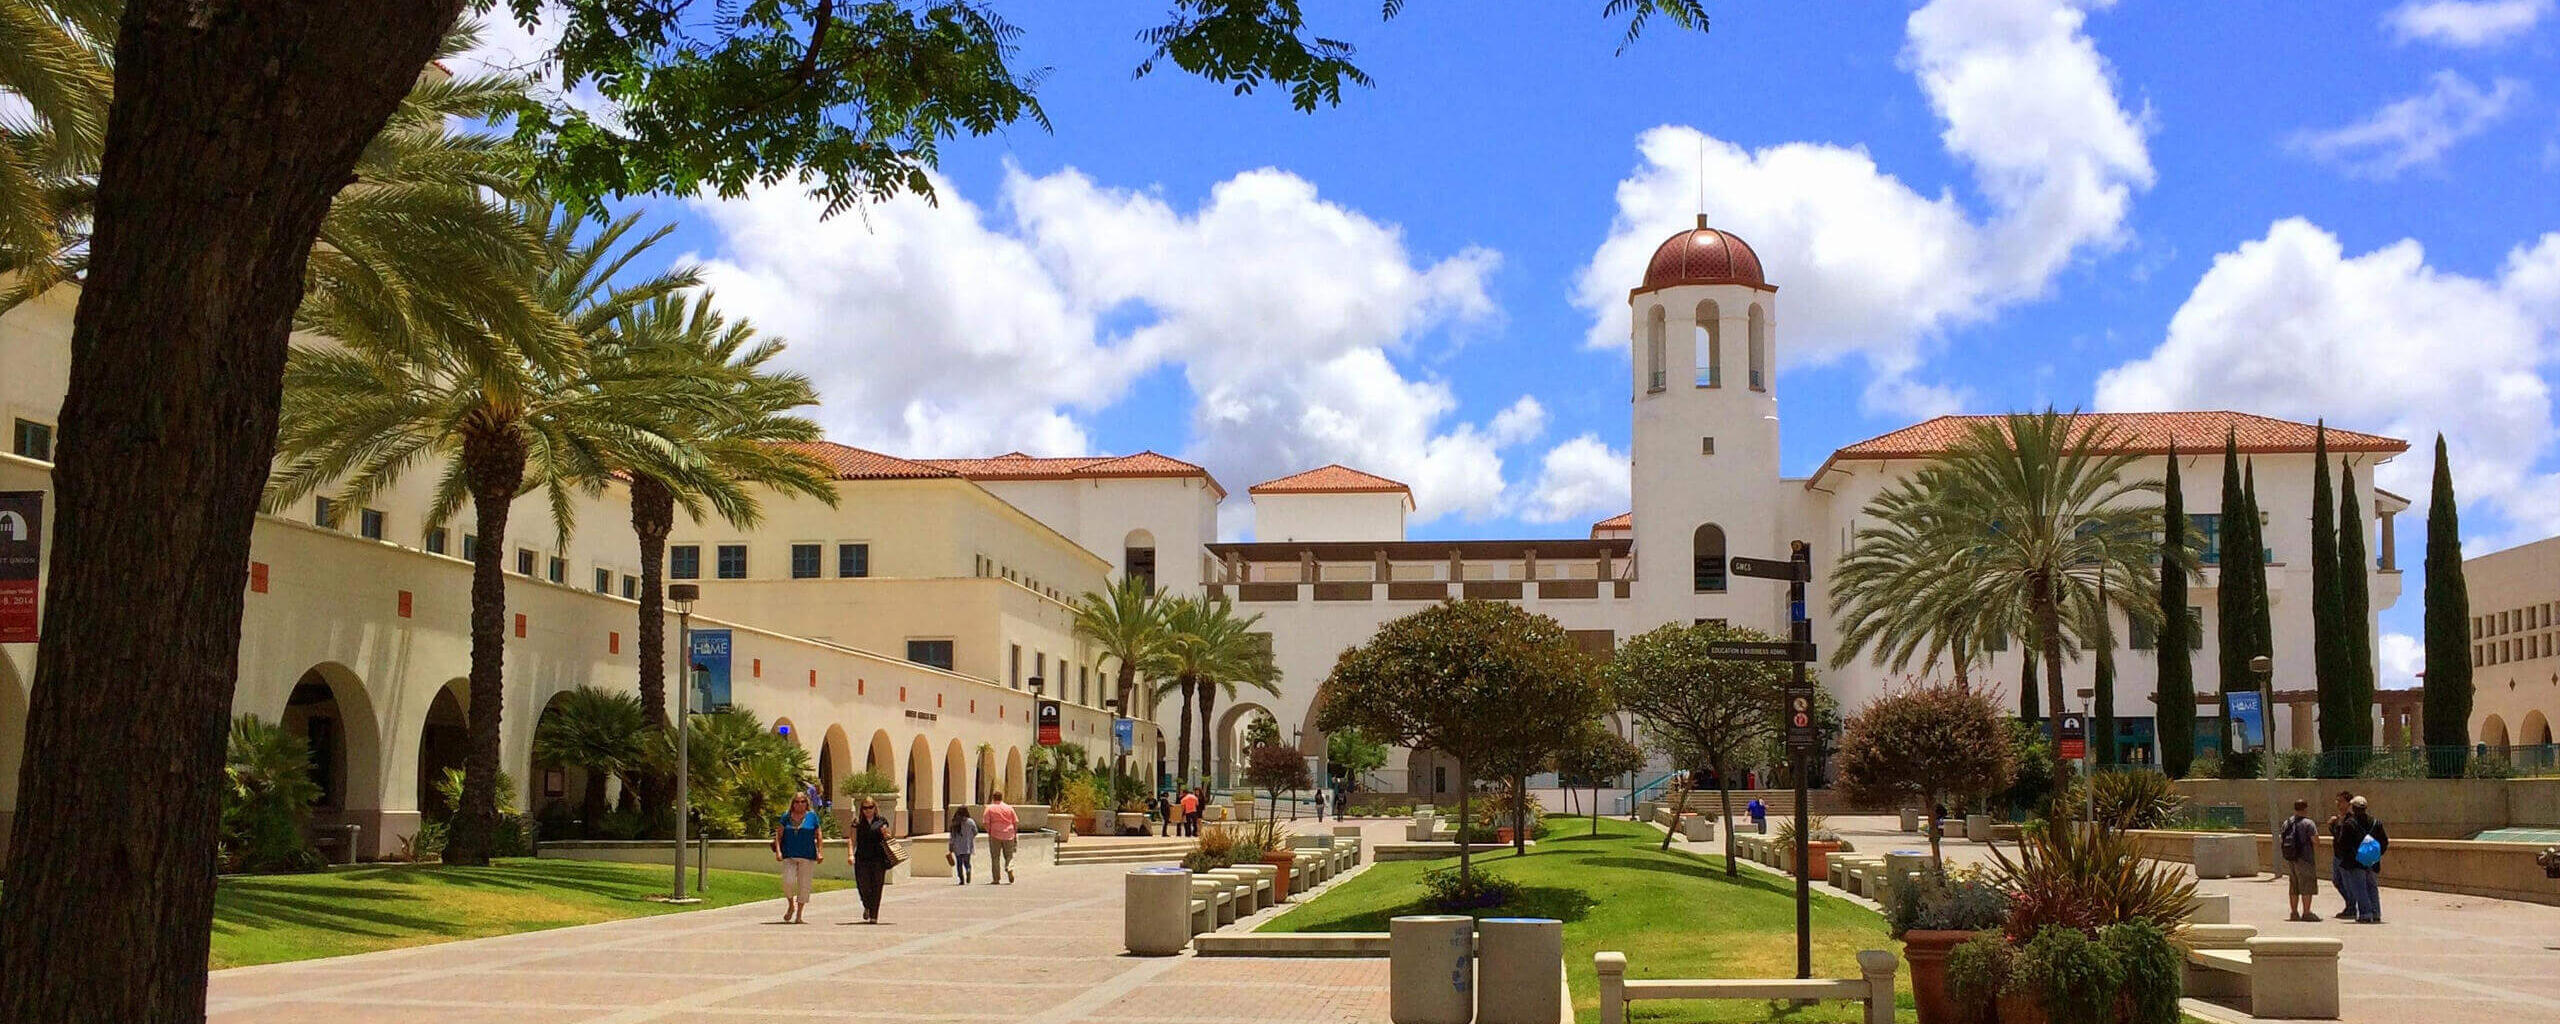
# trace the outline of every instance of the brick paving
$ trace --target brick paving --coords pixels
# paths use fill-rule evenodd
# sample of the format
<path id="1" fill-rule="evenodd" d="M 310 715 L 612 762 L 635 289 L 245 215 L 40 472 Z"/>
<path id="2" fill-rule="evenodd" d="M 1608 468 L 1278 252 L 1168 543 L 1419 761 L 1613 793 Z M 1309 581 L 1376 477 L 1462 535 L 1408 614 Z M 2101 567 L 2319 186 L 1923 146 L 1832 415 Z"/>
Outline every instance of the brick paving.
<path id="1" fill-rule="evenodd" d="M 775 925 L 780 903 L 773 902 L 320 960 L 233 969 L 211 974 L 208 1020 L 217 1024 L 352 1024 L 430 1020 L 440 1024 L 641 1024 L 660 1021 L 1027 1022 L 1034 1024 L 1330 1024 L 1387 1021 L 1386 961 L 1135 958 L 1121 953 L 1121 878 L 1130 865 L 1057 866 L 1025 865 L 1020 886 L 957 886 L 940 879 L 906 880 L 887 889 L 882 926 L 861 926 L 858 896 L 849 890 L 819 894 L 804 926 Z"/>

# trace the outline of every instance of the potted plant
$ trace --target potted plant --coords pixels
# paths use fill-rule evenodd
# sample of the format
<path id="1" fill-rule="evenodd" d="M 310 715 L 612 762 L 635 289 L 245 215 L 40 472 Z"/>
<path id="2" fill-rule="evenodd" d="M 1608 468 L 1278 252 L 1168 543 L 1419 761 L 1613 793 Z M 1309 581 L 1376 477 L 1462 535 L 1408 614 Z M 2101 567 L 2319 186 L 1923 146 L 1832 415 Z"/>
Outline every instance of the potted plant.
<path id="1" fill-rule="evenodd" d="M 2141 860 L 2130 840 L 2114 830 L 2077 828 L 2066 820 L 2024 830 L 2016 861 L 1998 849 L 1991 879 L 2008 899 L 1999 935 L 1984 934 L 1962 942 L 1947 953 L 1943 973 L 1947 1004 L 1958 1020 L 1996 1020 L 2003 1024 L 2178 1024 L 2182 977 L 2181 956 L 2168 938 L 2182 923 L 2195 887 L 2169 867 Z M 1915 961 L 1915 997 L 1920 982 Z"/>
<path id="2" fill-rule="evenodd" d="M 1810 879 L 1819 881 L 1827 879 L 1829 853 L 1853 850 L 1852 844 L 1834 830 L 1828 829 L 1826 818 L 1816 815 L 1807 817 L 1809 828 L 1806 837 L 1806 870 Z M 1775 836 L 1783 858 L 1792 862 L 1797 836 L 1795 822 L 1791 819 L 1781 823 Z M 1790 863 L 1787 870 L 1796 870 L 1795 866 Z"/>
<path id="3" fill-rule="evenodd" d="M 833 810 L 840 829 L 849 829 L 862 798 L 868 796 L 875 800 L 881 817 L 890 823 L 893 835 L 905 835 L 908 830 L 898 815 L 900 793 L 898 784 L 885 773 L 876 769 L 868 769 L 843 778 L 838 785 L 839 796 Z"/>
<path id="4" fill-rule="evenodd" d="M 1957 1024 L 1977 1018 L 1962 1012 L 1947 991 L 1947 960 L 1955 948 L 1987 932 L 1996 935 L 2006 919 L 2009 901 L 2006 893 L 1978 870 L 1960 869 L 1950 872 L 1931 870 L 1915 885 L 1898 888 L 1888 917 L 1893 935 L 1904 942 L 1904 957 L 1911 969 L 1914 998 L 1921 1024 Z"/>
<path id="5" fill-rule="evenodd" d="M 2546 877 L 2560 879 L 2560 846 L 2547 848 L 2536 855 L 2536 863 L 2546 871 Z"/>

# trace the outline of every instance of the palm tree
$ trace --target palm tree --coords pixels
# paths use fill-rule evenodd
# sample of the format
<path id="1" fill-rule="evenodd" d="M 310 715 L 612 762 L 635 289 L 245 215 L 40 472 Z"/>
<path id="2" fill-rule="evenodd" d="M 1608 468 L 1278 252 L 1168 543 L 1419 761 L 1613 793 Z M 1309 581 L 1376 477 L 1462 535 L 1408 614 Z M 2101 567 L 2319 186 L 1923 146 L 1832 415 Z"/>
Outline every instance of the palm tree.
<path id="1" fill-rule="evenodd" d="M 1235 617 L 1232 603 L 1220 596 L 1202 599 L 1176 598 L 1167 619 L 1170 636 L 1168 665 L 1184 696 L 1180 735 L 1181 747 L 1187 749 L 1192 733 L 1191 714 L 1196 704 L 1200 733 L 1201 764 L 1204 777 L 1213 773 L 1210 719 L 1220 688 L 1232 696 L 1241 682 L 1276 694 L 1278 674 L 1265 639 L 1251 631 L 1262 616 Z M 1183 749 L 1182 770 L 1187 775 L 1188 750 Z"/>
<path id="2" fill-rule="evenodd" d="M 0 128 L 0 275 L 14 275 L 10 295 L 30 294 L 27 278 L 40 278 L 46 286 L 63 278 L 51 269 L 70 257 L 78 226 L 67 213 L 85 204 L 85 185 L 97 169 L 112 90 L 112 72 L 100 41 L 114 39 L 118 4 L 84 0 L 0 0 L 0 92 L 15 96 L 27 108 L 22 119 Z M 13 303 L 0 299 L 0 311 Z"/>
<path id="3" fill-rule="evenodd" d="M 534 763 L 546 767 L 577 767 L 586 773 L 581 812 L 586 827 L 591 832 L 600 825 L 606 810 L 607 778 L 620 778 L 628 790 L 652 765 L 649 725 L 636 696 L 593 686 L 582 686 L 558 695 L 541 716 L 533 739 Z"/>
<path id="4" fill-rule="evenodd" d="M 1203 663 L 1201 647 L 1196 641 L 1208 616 L 1209 605 L 1207 599 L 1185 595 L 1175 597 L 1163 603 L 1166 634 L 1163 655 L 1163 670 L 1167 678 L 1158 683 L 1151 693 L 1151 706 L 1178 691 L 1181 701 L 1177 717 L 1176 769 L 1174 778 L 1178 786 L 1188 786 L 1192 778 L 1189 770 L 1192 747 L 1192 715 L 1199 688 Z"/>
<path id="5" fill-rule="evenodd" d="M 622 437 L 637 444 L 610 446 L 606 461 L 628 486 L 631 525 L 638 541 L 641 572 L 637 629 L 640 703 L 651 727 L 668 726 L 663 568 L 665 544 L 679 506 L 697 523 L 709 513 L 743 530 L 757 525 L 763 513 L 756 486 L 812 497 L 834 507 L 839 498 L 826 467 L 788 443 L 817 440 L 823 433 L 815 423 L 790 411 L 817 402 L 807 377 L 767 368 L 786 346 L 780 338 L 760 335 L 748 321 L 728 319 L 716 310 L 708 291 L 691 296 L 663 295 L 626 312 L 597 356 L 613 373 L 634 380 L 657 379 L 664 391 L 687 398 L 662 404 L 646 432 Z M 653 775 L 643 789 L 651 809 L 663 803 L 663 780 Z"/>
<path id="6" fill-rule="evenodd" d="M 562 545 L 575 525 L 569 493 L 610 473 L 608 452 L 667 442 L 650 433 L 671 396 L 665 378 L 591 360 L 618 321 L 645 303 L 696 283 L 690 270 L 670 271 L 617 286 L 614 281 L 666 231 L 629 240 L 635 217 L 605 221 L 563 214 L 546 205 L 517 204 L 512 208 L 541 243 L 528 266 L 483 268 L 486 273 L 511 273 L 540 315 L 529 331 L 494 330 L 480 318 L 452 316 L 438 296 L 388 288 L 332 290 L 306 302 L 298 318 L 339 344 L 296 346 L 285 372 L 277 461 L 265 501 L 271 511 L 334 484 L 342 501 L 357 508 L 425 460 L 441 464 L 427 525 L 441 526 L 469 500 L 479 541 L 473 558 L 469 734 L 465 790 L 445 853 L 448 864 L 486 864 L 495 830 L 503 685 L 506 529 L 514 500 L 542 490 Z"/>
<path id="7" fill-rule="evenodd" d="M 1115 664 L 1116 681 L 1114 695 L 1120 702 L 1123 714 L 1134 714 L 1131 697 L 1141 675 L 1158 676 L 1168 671 L 1170 634 L 1167 623 L 1167 601 L 1139 578 L 1125 577 L 1108 591 L 1087 592 L 1074 608 L 1073 633 Z"/>
<path id="8" fill-rule="evenodd" d="M 2091 616 L 2077 612 L 2105 600 L 2139 621 L 2157 622 L 2156 596 L 2139 583 L 2150 574 L 2160 516 L 2156 502 L 2139 499 L 2160 489 L 2158 481 L 2125 479 L 2138 455 L 2106 423 L 2047 411 L 1974 422 L 1960 441 L 1914 477 L 1908 502 L 1890 510 L 1899 521 L 1889 526 L 1917 537 L 1917 553 L 1937 560 L 1914 564 L 1968 565 L 1958 596 L 1984 609 L 2015 609 L 2041 648 L 2048 706 L 2056 714 L 2063 705 L 2062 667 L 2067 646 L 2076 651 L 2106 640 Z M 2066 767 L 2057 756 L 2054 768 L 2058 787 L 2064 780 Z"/>

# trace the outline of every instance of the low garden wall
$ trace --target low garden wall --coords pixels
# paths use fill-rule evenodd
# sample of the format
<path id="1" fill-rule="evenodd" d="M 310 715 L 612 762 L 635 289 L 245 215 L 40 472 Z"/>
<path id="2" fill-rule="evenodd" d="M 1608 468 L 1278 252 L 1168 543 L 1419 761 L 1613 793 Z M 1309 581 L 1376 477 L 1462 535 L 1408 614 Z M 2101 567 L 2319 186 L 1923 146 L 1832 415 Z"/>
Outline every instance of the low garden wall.
<path id="1" fill-rule="evenodd" d="M 2560 778 L 2544 779 L 2281 779 L 2274 782 L 2278 817 L 2289 814 L 2293 799 L 2311 800 L 2314 818 L 2326 820 L 2338 791 L 2348 789 L 2367 798 L 2373 814 L 2386 825 L 2394 839 L 2461 839 L 2488 829 L 2507 827 L 2560 827 Z M 2238 806 L 2244 810 L 2247 829 L 2273 831 L 2268 817 L 2268 783 L 2262 780 L 2185 780 L 2173 782 L 2175 790 L 2195 804 Z"/>
<path id="2" fill-rule="evenodd" d="M 2560 879 L 2550 879 L 2534 860 L 2535 854 L 2544 847 L 2539 844 L 2397 837 L 2397 823 L 2389 826 L 2395 834 L 2383 863 L 2380 879 L 2384 886 L 2491 897 L 2560 906 Z M 2137 841 L 2144 856 L 2187 864 L 2192 858 L 2195 836 L 2228 834 L 2136 829 L 2128 834 Z M 2276 864 L 2273 835 L 2255 835 L 2261 867 Z M 2333 857 L 2331 841 L 2324 835 L 2319 838 L 2315 861 L 2325 872 Z"/>

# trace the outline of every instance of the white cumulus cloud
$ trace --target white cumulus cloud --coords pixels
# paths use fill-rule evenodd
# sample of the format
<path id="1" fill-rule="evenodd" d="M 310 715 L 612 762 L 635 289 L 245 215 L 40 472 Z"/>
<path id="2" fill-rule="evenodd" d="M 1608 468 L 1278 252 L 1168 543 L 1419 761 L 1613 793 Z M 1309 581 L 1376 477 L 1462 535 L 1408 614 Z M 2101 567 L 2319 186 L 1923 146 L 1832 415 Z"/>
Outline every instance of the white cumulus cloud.
<path id="1" fill-rule="evenodd" d="M 1189 444 L 1179 449 L 1231 483 L 1248 483 L 1336 461 L 1405 481 L 1415 489 L 1420 521 L 1452 513 L 1478 519 L 1505 511 L 1503 451 L 1543 432 L 1547 411 L 1526 396 L 1482 423 L 1463 421 L 1449 384 L 1401 362 L 1419 338 L 1495 318 L 1485 284 L 1499 257 L 1474 248 L 1434 261 L 1415 258 L 1396 227 L 1321 198 L 1313 184 L 1280 170 L 1249 171 L 1217 184 L 1197 209 L 1178 209 L 1153 193 L 1102 186 L 1073 169 L 1042 176 L 1009 171 L 996 209 L 979 206 L 948 181 L 938 181 L 939 206 L 905 198 L 823 222 L 814 203 L 790 190 L 693 203 L 723 237 L 705 272 L 724 305 L 793 340 L 787 360 L 813 376 L 827 400 L 819 415 L 834 438 L 911 456 L 1089 452 L 1088 417 L 1124 398 L 1142 375 L 1177 368 L 1191 395 Z"/>
<path id="2" fill-rule="evenodd" d="M 1585 522 L 1604 518 L 1626 510 L 1631 501 L 1629 453 L 1612 449 L 1588 432 L 1556 446 L 1544 455 L 1540 471 L 1521 506 L 1521 519 L 1536 523 Z"/>
<path id="3" fill-rule="evenodd" d="M 1867 395 L 1868 406 L 1902 412 L 1940 411 L 1961 396 L 1939 385 L 1909 386 L 1930 341 L 1942 332 L 2043 293 L 2055 275 L 2080 255 L 2119 246 L 2131 197 L 2154 181 L 2141 119 L 2118 98 L 2107 63 L 2083 30 L 2087 4 L 2050 0 L 1936 0 L 1910 15 L 1903 58 L 1943 124 L 1941 142 L 1968 167 L 1990 214 L 1977 217 L 1950 190 L 1926 195 L 1883 168 L 1862 148 L 1796 141 L 1750 150 L 1681 125 L 1652 128 L 1636 140 L 1642 163 L 1617 189 L 1617 216 L 1577 282 L 1573 300 L 1593 317 L 1585 342 L 1592 348 L 1626 348 L 1629 319 L 1626 294 L 1659 241 L 1691 224 L 1701 193 L 1714 222 L 1751 242 L 1779 293 L 1781 364 L 1821 364 L 1854 355 L 1867 359 L 1879 382 Z"/>
<path id="4" fill-rule="evenodd" d="M 2380 636 L 2380 645 L 2376 653 L 2379 666 L 2377 686 L 2384 689 L 2405 689 L 2418 686 L 2418 675 L 2424 668 L 2424 645 L 2422 640 L 2409 634 L 2384 631 Z"/>
<path id="5" fill-rule="evenodd" d="M 2384 24 L 2402 42 L 2422 41 L 2455 48 L 2474 48 L 2495 45 L 2528 33 L 2552 8 L 2552 0 L 2410 0 L 2391 9 L 2383 17 Z"/>
<path id="6" fill-rule="evenodd" d="M 2430 76 L 2428 91 L 2390 102 L 2360 121 L 2333 129 L 2300 133 L 2292 141 L 2293 148 L 2352 176 L 2387 180 L 2411 168 L 2437 165 L 2454 146 L 2485 131 L 2507 115 L 2527 90 L 2523 81 L 2498 77 L 2486 89 L 2449 69 Z"/>
<path id="7" fill-rule="evenodd" d="M 2555 477 L 2539 468 L 2550 448 L 2553 423 L 2550 388 L 2539 372 L 2560 319 L 2560 232 L 2514 249 L 2493 278 L 2477 278 L 2431 268 L 2419 243 L 2405 240 L 2350 256 L 2335 235 L 2304 219 L 2276 221 L 2263 236 L 2218 256 L 2170 321 L 2165 339 L 2149 354 L 2106 371 L 2097 382 L 2096 405 L 2109 410 L 2235 408 L 2304 420 L 2325 416 L 2331 424 L 2408 439 L 2413 451 L 2379 469 L 2377 485 L 2425 502 L 2434 435 L 2446 435 L 2467 528 L 2478 541 L 2489 524 L 2471 515 L 2483 502 L 2526 538 L 2560 529 Z"/>

